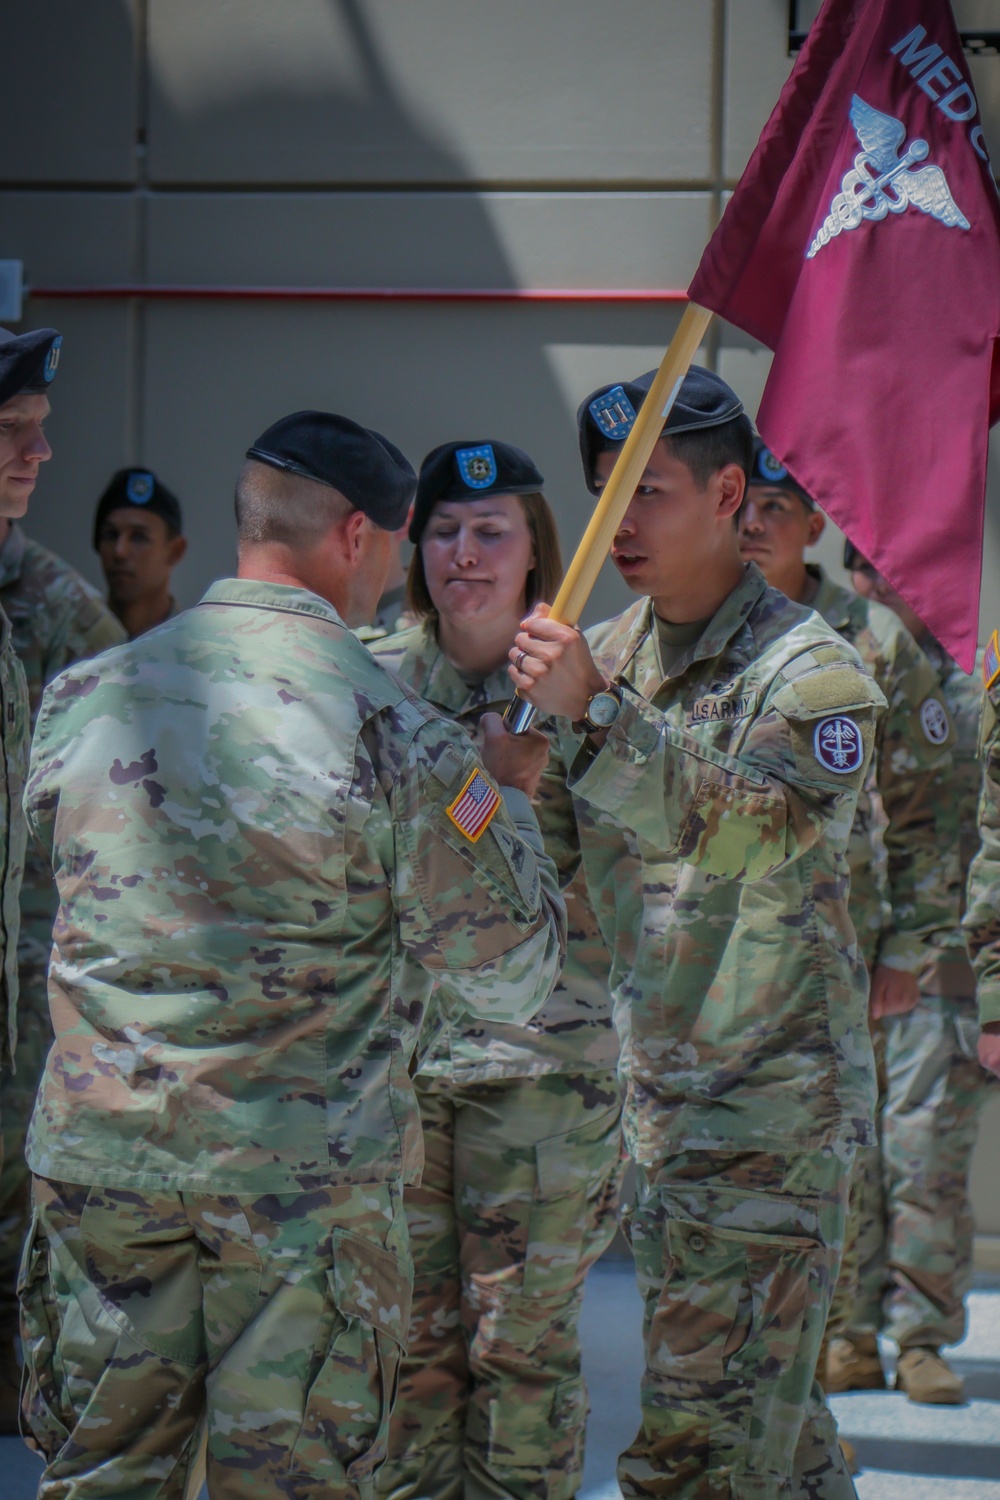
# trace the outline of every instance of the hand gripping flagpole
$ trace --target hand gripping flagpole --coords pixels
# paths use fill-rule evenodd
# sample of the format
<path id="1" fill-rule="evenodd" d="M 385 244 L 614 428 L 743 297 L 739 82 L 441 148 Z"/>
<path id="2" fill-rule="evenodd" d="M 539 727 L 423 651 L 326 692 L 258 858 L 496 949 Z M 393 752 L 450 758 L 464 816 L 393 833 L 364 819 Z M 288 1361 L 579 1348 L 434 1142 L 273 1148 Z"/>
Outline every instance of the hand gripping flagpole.
<path id="1" fill-rule="evenodd" d="M 550 618 L 575 627 L 593 588 L 616 533 L 632 499 L 682 383 L 712 317 L 711 311 L 689 302 L 621 451 L 550 610 Z M 526 732 L 535 717 L 536 709 L 516 693 L 503 715 L 504 724 L 514 735 Z"/>

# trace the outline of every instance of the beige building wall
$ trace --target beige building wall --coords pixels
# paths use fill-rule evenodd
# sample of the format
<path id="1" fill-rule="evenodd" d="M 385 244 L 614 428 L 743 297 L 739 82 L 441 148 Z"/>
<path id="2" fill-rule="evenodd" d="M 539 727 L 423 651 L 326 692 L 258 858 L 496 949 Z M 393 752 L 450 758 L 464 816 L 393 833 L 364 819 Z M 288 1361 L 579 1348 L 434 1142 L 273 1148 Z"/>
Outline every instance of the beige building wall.
<path id="1" fill-rule="evenodd" d="M 0 92 L 0 258 L 21 258 L 34 288 L 96 287 L 137 282 L 225 287 L 684 288 L 789 70 L 785 0 L 337 0 L 6 0 L 4 89 Z M 50 431 L 56 452 L 34 499 L 30 529 L 99 581 L 89 541 L 93 503 L 112 470 L 128 461 L 152 466 L 184 501 L 192 547 L 177 582 L 184 603 L 233 565 L 231 486 L 245 447 L 270 420 L 302 406 L 332 407 L 384 431 L 414 459 L 447 439 L 503 437 L 529 449 L 543 470 L 569 552 L 593 504 L 580 479 L 573 411 L 598 382 L 631 376 L 657 362 L 678 318 L 674 305 L 597 302 L 461 304 L 212 300 L 114 301 L 31 296 L 22 327 L 55 324 L 66 336 Z M 756 409 L 769 355 L 736 331 L 715 326 L 704 353 Z M 995 471 L 990 486 L 982 633 L 1000 621 L 1000 493 Z M 987 139 L 1000 151 L 1000 58 L 974 62 Z M 1000 1180 L 983 1153 L 976 1167 L 981 1224 L 999 1233 Z M 606 569 L 588 617 L 616 610 L 627 595 Z M 958 0 L 960 25 L 995 24 L 993 0 Z M 831 531 L 820 553 L 835 566 L 839 544 Z"/>

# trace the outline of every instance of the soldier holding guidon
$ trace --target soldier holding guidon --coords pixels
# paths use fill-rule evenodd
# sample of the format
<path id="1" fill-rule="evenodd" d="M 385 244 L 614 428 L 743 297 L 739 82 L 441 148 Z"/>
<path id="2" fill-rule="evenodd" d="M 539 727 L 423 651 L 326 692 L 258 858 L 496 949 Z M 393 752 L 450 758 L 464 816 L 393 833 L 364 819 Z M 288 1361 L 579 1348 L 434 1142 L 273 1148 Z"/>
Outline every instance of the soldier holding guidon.
<path id="1" fill-rule="evenodd" d="M 474 1019 L 445 1027 L 415 1080 L 427 1153 L 423 1179 L 404 1195 L 416 1272 L 409 1341 L 380 1491 L 393 1499 L 510 1496 L 526 1500 L 564 1500 L 580 1486 L 587 1405 L 581 1374 L 578 1328 L 585 1274 L 613 1238 L 621 1162 L 620 1100 L 616 1071 L 618 1050 L 608 988 L 609 957 L 579 875 L 565 891 L 570 929 L 566 968 L 550 1000 L 534 1019 L 521 1026 Z M 484 714 L 510 701 L 507 650 L 527 609 L 554 596 L 561 574 L 557 533 L 536 466 L 521 449 L 497 441 L 444 444 L 422 464 L 410 532 L 416 548 L 409 572 L 409 607 L 421 623 L 372 646 L 374 655 L 475 737 Z M 544 837 L 550 802 L 537 807 Z"/>
<path id="2" fill-rule="evenodd" d="M 736 524 L 753 458 L 752 429 L 736 396 L 719 378 L 694 366 L 685 379 L 612 547 L 613 560 L 640 601 L 623 615 L 583 635 L 535 610 L 524 622 L 511 653 L 513 683 L 538 709 L 567 721 L 563 744 L 588 885 L 612 955 L 616 1018 L 622 1039 L 626 1136 L 638 1166 L 637 1194 L 627 1220 L 645 1305 L 641 1430 L 618 1464 L 625 1495 L 699 1497 L 722 1490 L 746 1500 L 789 1488 L 836 1497 L 854 1495 L 814 1373 L 842 1247 L 848 1181 L 855 1150 L 871 1139 L 875 1072 L 866 1022 L 867 974 L 848 915 L 848 839 L 885 701 L 853 650 L 810 611 L 790 602 L 740 557 Z M 650 383 L 647 378 L 596 392 L 579 410 L 585 479 L 595 493 L 605 483 Z"/>
<path id="3" fill-rule="evenodd" d="M 521 743 L 487 720 L 481 759 L 462 730 L 432 711 L 372 659 L 349 628 L 370 618 L 385 580 L 389 534 L 405 518 L 416 476 L 391 442 L 343 417 L 305 411 L 273 424 L 249 451 L 237 485 L 239 577 L 214 584 L 197 607 L 92 663 L 67 671 L 47 690 L 36 732 L 26 807 L 35 834 L 50 853 L 60 894 L 49 985 L 55 1036 L 28 1136 L 35 1211 L 21 1274 L 26 1423 L 46 1464 L 39 1493 L 182 1497 L 192 1466 L 199 1421 L 207 1416 L 209 1493 L 214 1497 L 372 1496 L 407 1326 L 411 1271 L 401 1193 L 422 1167 L 419 1117 L 409 1071 L 432 986 L 449 1017 L 465 1010 L 519 1024 L 547 999 L 561 962 L 565 912 L 530 802 L 549 749 L 541 734 Z"/>

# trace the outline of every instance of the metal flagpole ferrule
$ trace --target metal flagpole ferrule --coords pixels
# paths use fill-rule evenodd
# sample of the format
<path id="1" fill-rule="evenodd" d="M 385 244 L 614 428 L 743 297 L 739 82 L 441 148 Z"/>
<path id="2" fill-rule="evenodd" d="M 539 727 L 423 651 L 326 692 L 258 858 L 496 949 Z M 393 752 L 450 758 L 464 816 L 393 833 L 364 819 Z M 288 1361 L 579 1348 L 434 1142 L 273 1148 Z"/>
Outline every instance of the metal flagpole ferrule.
<path id="1" fill-rule="evenodd" d="M 506 708 L 503 715 L 503 722 L 506 729 L 511 733 L 516 735 L 525 733 L 531 726 L 536 715 L 536 710 L 534 706 L 515 694 L 511 699 Z"/>
<path id="2" fill-rule="evenodd" d="M 576 626 L 666 421 L 682 383 L 712 316 L 709 310 L 689 302 L 627 437 L 551 608 L 549 618 L 567 625 Z M 534 718 L 534 709 L 515 695 L 504 714 L 503 722 L 511 733 L 525 733 Z"/>

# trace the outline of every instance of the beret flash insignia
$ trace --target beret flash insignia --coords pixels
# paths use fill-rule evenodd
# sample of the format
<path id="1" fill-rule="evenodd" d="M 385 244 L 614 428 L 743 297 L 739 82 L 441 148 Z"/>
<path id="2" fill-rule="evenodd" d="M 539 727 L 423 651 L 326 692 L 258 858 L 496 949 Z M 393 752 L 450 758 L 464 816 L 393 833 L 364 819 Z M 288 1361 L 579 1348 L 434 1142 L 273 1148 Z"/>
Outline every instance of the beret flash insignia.
<path id="1" fill-rule="evenodd" d="M 463 482 L 470 488 L 475 490 L 488 488 L 497 478 L 497 466 L 492 444 L 485 444 L 477 447 L 456 450 L 455 456 Z"/>
<path id="2" fill-rule="evenodd" d="M 148 471 L 134 471 L 129 474 L 126 485 L 126 496 L 131 505 L 142 506 L 147 504 L 153 496 L 155 485 L 154 476 Z"/>

